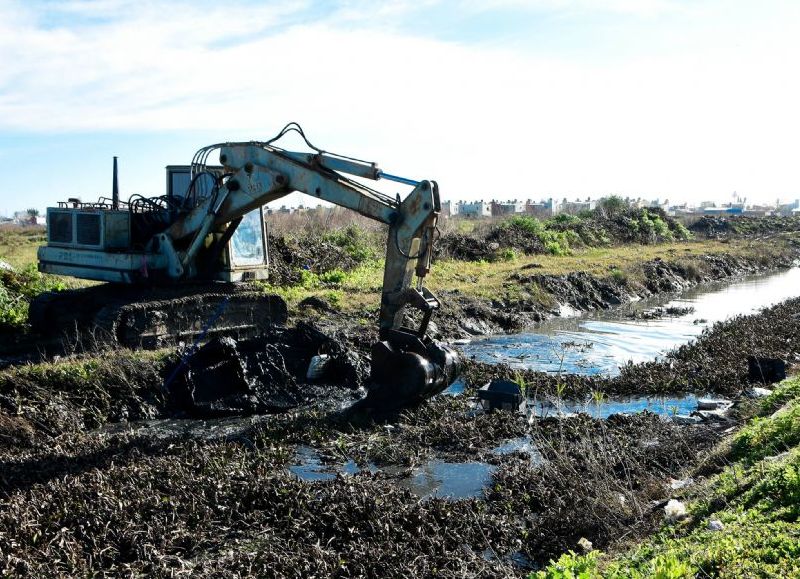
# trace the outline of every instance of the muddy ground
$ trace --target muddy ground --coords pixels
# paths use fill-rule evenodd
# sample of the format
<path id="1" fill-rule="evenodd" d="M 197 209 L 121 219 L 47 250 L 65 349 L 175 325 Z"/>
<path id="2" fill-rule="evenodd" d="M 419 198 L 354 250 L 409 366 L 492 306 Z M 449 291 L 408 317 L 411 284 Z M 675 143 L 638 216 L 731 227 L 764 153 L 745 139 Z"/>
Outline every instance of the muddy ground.
<path id="1" fill-rule="evenodd" d="M 720 429 L 704 425 L 682 426 L 650 413 L 599 421 L 585 415 L 529 421 L 519 414 L 475 412 L 470 389 L 489 378 L 508 374 L 505 368 L 472 364 L 467 370 L 468 392 L 457 396 L 442 395 L 417 408 L 389 416 L 346 411 L 346 402 L 360 396 L 352 376 L 340 375 L 309 399 L 296 400 L 292 411 L 246 419 L 219 437 L 176 430 L 154 437 L 155 428 L 97 428 L 126 418 L 188 416 L 161 387 L 174 359 L 132 359 L 111 353 L 106 375 L 73 377 L 62 367 L 46 391 L 39 388 L 42 375 L 23 369 L 4 373 L 0 387 L 0 565 L 3 574 L 26 576 L 124 575 L 173 576 L 456 576 L 483 577 L 518 576 L 588 539 L 598 548 L 609 549 L 651 532 L 661 522 L 670 479 L 684 477 L 719 439 Z M 794 299 L 752 316 L 744 316 L 713 326 L 693 344 L 682 347 L 662 361 L 628 366 L 618 378 L 603 380 L 564 376 L 572 395 L 583 395 L 591 390 L 638 391 L 707 390 L 712 383 L 731 395 L 746 386 L 746 356 L 756 354 L 796 361 L 800 348 L 800 299 Z M 453 500 L 418 497 L 399 482 L 413 469 L 429 460 L 484 461 L 495 468 L 482 497 Z M 351 460 L 359 468 L 328 481 L 301 481 L 287 468 L 296 463 L 297 444 L 313 447 L 332 466 Z M 285 348 L 326 334 L 321 328 L 268 338 L 259 351 Z M 538 396 L 554 395 L 553 377 L 529 373 L 525 377 Z M 522 437 L 536 450 L 496 454 L 497 445 Z M 294 380 L 298 392 L 304 390 L 301 372 L 287 367 L 286 379 Z"/>
<path id="2" fill-rule="evenodd" d="M 650 413 L 597 420 L 586 415 L 530 420 L 520 414 L 480 412 L 472 398 L 475 388 L 498 376 L 525 380 L 529 397 L 589 400 L 593 394 L 650 394 L 713 391 L 736 398 L 748 386 L 747 356 L 780 357 L 796 369 L 800 353 L 800 298 L 715 325 L 695 341 L 654 362 L 627 365 L 616 378 L 547 375 L 466 361 L 464 394 L 443 395 L 400 413 L 379 413 L 351 407 L 369 388 L 367 356 L 376 331 L 314 298 L 301 304 L 291 326 L 251 341 L 211 343 L 200 358 L 181 363 L 185 351 L 143 352 L 110 349 L 59 362 L 16 366 L 0 372 L 0 576 L 91 576 L 484 577 L 520 576 L 588 540 L 597 548 L 616 549 L 653 531 L 661 522 L 672 479 L 689 475 L 725 432 L 717 424 L 683 425 Z M 659 293 L 679 291 L 701 283 L 789 266 L 797 257 L 796 248 L 781 255 L 718 255 L 697 259 L 656 260 L 641 264 L 642 276 L 540 275 L 535 268 L 519 271 L 508 281 L 520 290 L 514 299 L 492 300 L 447 293 L 435 322 L 437 337 L 448 339 L 519 329 L 557 313 L 561 303 L 580 310 L 606 308 Z M 481 496 L 457 500 L 422 498 L 401 483 L 430 460 L 485 463 L 494 469 Z M 330 480 L 302 480 L 293 473 L 300 447 L 311 447 L 336 476 Z M 304 373 L 312 356 L 324 350 L 333 364 L 323 380 L 309 381 Z M 231 396 L 205 398 L 201 394 L 221 382 L 230 387 Z M 518 450 L 498 454 L 498 447 L 524 439 Z M 233 414 L 250 416 L 221 423 L 209 419 Z M 218 378 L 202 385 L 204 375 Z"/>

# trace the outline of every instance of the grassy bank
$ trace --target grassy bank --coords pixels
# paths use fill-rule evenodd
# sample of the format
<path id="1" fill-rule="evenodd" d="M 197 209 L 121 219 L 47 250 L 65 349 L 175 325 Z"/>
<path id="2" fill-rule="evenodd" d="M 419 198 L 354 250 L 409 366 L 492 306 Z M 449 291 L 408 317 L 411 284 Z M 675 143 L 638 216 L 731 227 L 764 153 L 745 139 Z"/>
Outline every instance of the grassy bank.
<path id="1" fill-rule="evenodd" d="M 707 462 L 699 467 L 694 474 L 697 482 L 675 496 L 687 503 L 688 515 L 684 520 L 665 525 L 657 534 L 632 548 L 609 554 L 591 553 L 584 555 L 567 554 L 533 577 L 539 578 L 604 577 L 632 578 L 647 577 L 681 578 L 688 577 L 795 577 L 800 575 L 800 414 L 800 378 L 796 377 L 783 382 L 768 398 L 754 405 L 751 411 L 755 414 L 746 425 L 722 444 Z"/>
<path id="2" fill-rule="evenodd" d="M 512 277 L 521 271 L 545 275 L 562 275 L 578 271 L 617 282 L 642 283 L 646 276 L 641 266 L 645 262 L 658 259 L 678 263 L 702 272 L 702 257 L 710 255 L 730 255 L 736 257 L 757 257 L 768 263 L 776 256 L 785 255 L 791 235 L 773 239 L 769 244 L 759 240 L 737 239 L 728 241 L 702 240 L 687 242 L 669 242 L 646 245 L 625 245 L 577 250 L 568 255 L 533 255 L 515 254 L 514 259 L 495 261 L 466 261 L 454 259 L 442 259 L 435 263 L 425 283 L 433 292 L 454 291 L 466 296 L 487 299 L 513 299 L 517 297 L 519 284 Z M 306 270 L 296 282 L 280 285 L 272 283 L 263 284 L 265 291 L 279 294 L 293 306 L 311 296 L 325 299 L 344 312 L 358 312 L 367 309 L 378 309 L 384 264 L 383 259 L 369 259 L 348 271 L 336 269 L 320 273 Z M 548 296 L 540 295 L 543 304 L 548 306 Z"/>

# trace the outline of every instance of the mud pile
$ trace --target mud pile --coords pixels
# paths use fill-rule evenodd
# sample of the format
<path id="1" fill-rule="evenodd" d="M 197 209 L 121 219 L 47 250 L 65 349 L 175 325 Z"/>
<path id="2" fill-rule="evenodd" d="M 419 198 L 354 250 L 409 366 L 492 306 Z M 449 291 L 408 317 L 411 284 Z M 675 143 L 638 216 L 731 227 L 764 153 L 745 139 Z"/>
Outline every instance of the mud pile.
<path id="1" fill-rule="evenodd" d="M 690 230 L 697 234 L 712 237 L 739 235 L 760 235 L 784 232 L 800 231 L 800 216 L 779 216 L 759 217 L 737 216 L 703 216 L 690 226 Z"/>
<path id="2" fill-rule="evenodd" d="M 347 394 L 351 395 L 362 386 L 369 373 L 368 358 L 343 344 L 343 339 L 330 337 L 309 323 L 301 322 L 293 329 L 275 329 L 265 336 L 237 341 L 230 338 L 214 339 L 195 351 L 179 352 L 179 360 L 167 369 L 166 385 L 177 408 L 186 408 L 193 416 L 213 416 L 242 415 L 285 411 L 326 397 L 331 399 Z M 325 372 L 313 383 L 306 376 L 312 357 L 322 353 L 326 356 Z"/>

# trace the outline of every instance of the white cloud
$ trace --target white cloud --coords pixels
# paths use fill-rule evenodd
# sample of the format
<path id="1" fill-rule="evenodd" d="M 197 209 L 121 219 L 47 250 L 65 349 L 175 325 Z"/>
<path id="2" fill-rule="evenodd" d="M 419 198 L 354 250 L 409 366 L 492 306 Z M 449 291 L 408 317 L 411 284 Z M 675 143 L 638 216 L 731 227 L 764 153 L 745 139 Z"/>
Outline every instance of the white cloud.
<path id="1" fill-rule="evenodd" d="M 374 15 L 380 27 L 360 17 L 361 3 L 349 3 L 320 22 L 308 22 L 305 3 L 281 7 L 169 5 L 106 0 L 98 12 L 96 3 L 73 1 L 61 5 L 60 13 L 78 17 L 75 25 L 40 26 L 35 14 L 15 3 L 2 4 L 0 23 L 0 130 L 54 132 L 124 130 L 214 130 L 222 139 L 267 138 L 289 120 L 301 120 L 313 141 L 338 152 L 379 160 L 389 171 L 439 180 L 447 197 L 494 197 L 620 193 L 684 197 L 740 191 L 771 196 L 798 191 L 792 169 L 800 125 L 796 41 L 773 39 L 779 45 L 743 53 L 711 48 L 700 54 L 669 55 L 592 64 L 420 37 L 391 27 L 390 20 L 419 8 L 401 0 L 386 5 Z M 633 4 L 668 9 L 672 2 L 609 0 L 602 4 L 612 10 L 633 10 Z M 541 5 L 581 7 L 588 3 L 544 0 Z"/>

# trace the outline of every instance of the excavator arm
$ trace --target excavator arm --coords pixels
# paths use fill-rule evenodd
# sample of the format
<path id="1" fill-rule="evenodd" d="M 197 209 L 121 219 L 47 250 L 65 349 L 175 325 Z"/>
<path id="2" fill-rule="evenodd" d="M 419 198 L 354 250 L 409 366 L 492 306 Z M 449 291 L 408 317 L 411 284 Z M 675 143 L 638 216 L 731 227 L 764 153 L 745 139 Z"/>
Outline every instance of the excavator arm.
<path id="1" fill-rule="evenodd" d="M 321 200 L 353 210 L 367 217 L 389 225 L 379 321 L 380 342 L 373 346 L 371 376 L 376 387 L 369 394 L 382 407 L 403 405 L 429 396 L 447 387 L 457 376 L 459 364 L 456 354 L 446 346 L 436 343 L 427 336 L 428 323 L 439 302 L 422 283 L 430 268 L 437 220 L 440 209 L 438 186 L 434 181 L 415 181 L 383 173 L 375 164 L 321 152 L 301 153 L 282 150 L 271 143 L 250 142 L 218 144 L 221 164 L 227 177 L 212 194 L 190 212 L 153 239 L 153 250 L 164 255 L 168 263 L 167 273 L 173 278 L 192 277 L 194 261 L 208 234 L 239 219 L 248 212 L 293 192 L 301 192 Z M 348 178 L 346 174 L 375 180 L 384 178 L 413 186 L 413 190 L 403 199 L 383 194 Z M 420 321 L 417 328 L 404 327 L 406 307 L 420 310 Z M 180 252 L 175 245 L 186 247 Z"/>

